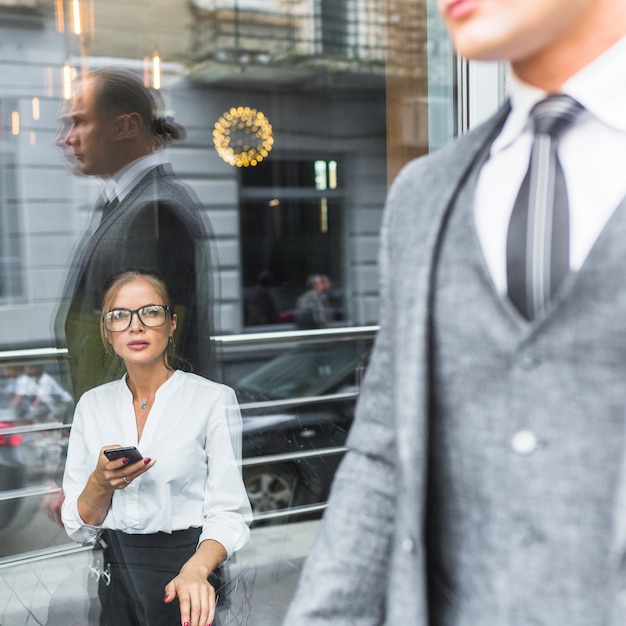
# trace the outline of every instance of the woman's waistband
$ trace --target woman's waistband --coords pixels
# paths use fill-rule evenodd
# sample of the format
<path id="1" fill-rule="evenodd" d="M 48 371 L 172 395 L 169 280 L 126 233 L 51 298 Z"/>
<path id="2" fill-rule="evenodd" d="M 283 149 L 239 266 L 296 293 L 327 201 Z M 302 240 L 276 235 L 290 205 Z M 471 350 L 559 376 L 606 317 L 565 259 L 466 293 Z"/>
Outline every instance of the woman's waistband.
<path id="1" fill-rule="evenodd" d="M 107 545 L 116 545 L 132 547 L 160 548 L 167 547 L 175 548 L 197 543 L 201 533 L 201 528 L 193 528 L 173 531 L 170 533 L 162 532 L 143 534 L 131 534 L 120 530 L 104 529 L 101 534 L 100 541 Z"/>

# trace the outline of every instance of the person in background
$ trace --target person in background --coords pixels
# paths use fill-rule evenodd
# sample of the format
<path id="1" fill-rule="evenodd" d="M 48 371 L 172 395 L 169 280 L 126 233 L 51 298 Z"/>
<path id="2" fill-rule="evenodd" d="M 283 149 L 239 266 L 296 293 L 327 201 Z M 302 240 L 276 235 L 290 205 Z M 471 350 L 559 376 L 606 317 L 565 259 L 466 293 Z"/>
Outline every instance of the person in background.
<path id="1" fill-rule="evenodd" d="M 24 369 L 26 374 L 34 380 L 36 385 L 36 392 L 32 403 L 30 407 L 30 414 L 33 419 L 44 419 L 50 421 L 65 421 L 67 415 L 71 410 L 74 404 L 73 399 L 70 393 L 60 385 L 58 381 L 40 366 L 36 365 L 26 365 Z"/>
<path id="2" fill-rule="evenodd" d="M 327 275 L 320 275 L 323 285 L 322 289 L 326 304 L 327 312 L 327 317 L 332 321 L 337 321 L 343 318 L 340 302 L 339 294 L 334 291 L 332 282 Z"/>
<path id="3" fill-rule="evenodd" d="M 71 539 L 81 542 L 102 541 L 111 580 L 100 582 L 101 625 L 132 624 L 203 626 L 213 623 L 216 603 L 215 591 L 207 579 L 223 562 L 248 541 L 251 510 L 241 475 L 241 416 L 233 389 L 190 373 L 175 369 L 172 339 L 178 323 L 164 282 L 151 273 L 127 272 L 115 278 L 103 296 L 100 334 L 107 350 L 117 355 L 124 363 L 126 376 L 88 391 L 79 399 L 70 435 L 63 485 L 65 499 L 62 509 L 62 521 Z M 104 451 L 132 445 L 142 451 L 137 460 L 127 453 L 108 458 Z"/>
<path id="4" fill-rule="evenodd" d="M 414 626 L 621 625 L 626 623 L 626 373 L 624 317 L 626 313 L 626 179 L 620 168 L 626 161 L 626 0 L 438 0 L 458 54 L 466 58 L 510 62 L 510 98 L 490 120 L 437 152 L 408 164 L 396 178 L 389 193 L 381 235 L 380 268 L 380 329 L 347 444 L 349 449 L 337 473 L 329 503 L 284 625 L 289 626 Z"/>
<path id="5" fill-rule="evenodd" d="M 306 285 L 307 291 L 298 298 L 296 303 L 295 318 L 295 323 L 298 329 L 305 329 L 324 328 L 330 325 L 332 318 L 332 311 L 330 310 L 327 295 L 327 289 L 329 282 L 327 278 L 316 274 L 308 277 Z"/>
<path id="6" fill-rule="evenodd" d="M 26 419 L 31 409 L 32 404 L 36 397 L 37 393 L 37 384 L 35 379 L 31 376 L 22 368 L 12 366 L 3 367 L 3 374 L 7 379 L 7 383 L 5 387 L 5 392 L 10 398 L 8 408 L 12 410 L 19 419 Z"/>
<path id="7" fill-rule="evenodd" d="M 87 389 L 112 379 L 119 374 L 107 359 L 99 338 L 99 308 L 105 286 L 115 275 L 128 270 L 156 271 L 162 275 L 171 293 L 178 318 L 176 337 L 179 355 L 187 361 L 196 373 L 206 376 L 214 375 L 215 360 L 212 352 L 211 271 L 208 231 L 199 210 L 199 202 L 174 174 L 164 155 L 164 147 L 184 137 L 184 129 L 170 118 L 159 116 L 154 97 L 135 74 L 123 68 L 106 67 L 89 71 L 78 81 L 69 114 L 70 126 L 63 125 L 55 143 L 62 141 L 72 150 L 73 158 L 65 155 L 71 171 L 78 169 L 84 175 L 101 177 L 106 183 L 96 207 L 95 229 L 85 235 L 74 256 L 55 323 L 58 344 L 67 345 L 74 396 L 78 398 Z M 62 111 L 61 122 L 66 118 Z"/>

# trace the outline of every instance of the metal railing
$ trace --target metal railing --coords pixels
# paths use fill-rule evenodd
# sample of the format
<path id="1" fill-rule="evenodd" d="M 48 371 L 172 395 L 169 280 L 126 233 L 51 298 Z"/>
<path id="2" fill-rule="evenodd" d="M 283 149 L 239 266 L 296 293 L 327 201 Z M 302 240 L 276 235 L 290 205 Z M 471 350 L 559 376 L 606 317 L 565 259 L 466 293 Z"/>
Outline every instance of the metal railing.
<path id="1" fill-rule="evenodd" d="M 373 339 L 378 331 L 378 325 L 368 325 L 370 326 L 339 327 L 311 330 L 293 330 L 274 332 L 233 334 L 216 336 L 214 340 L 217 344 L 226 347 L 239 347 L 283 344 L 297 341 L 308 342 L 325 342 L 332 339 L 339 340 L 354 341 L 360 339 Z M 44 360 L 67 356 L 68 352 L 66 348 L 48 347 L 34 348 L 0 350 L 0 366 L 30 360 Z"/>
<path id="2" fill-rule="evenodd" d="M 378 330 L 378 326 L 343 327 L 309 331 L 289 331 L 218 336 L 214 339 L 223 349 L 265 346 L 275 346 L 299 343 L 310 343 L 346 341 L 373 340 Z M 240 403 L 241 412 L 252 410 L 279 409 L 310 406 L 318 404 L 356 401 L 359 391 L 354 392 L 256 402 Z M 297 462 L 309 458 L 331 457 L 341 455 L 347 450 L 343 445 L 319 449 L 302 450 L 243 458 L 241 465 L 245 468 L 273 463 Z M 67 350 L 62 348 L 33 348 L 0 351 L 0 366 L 11 364 L 22 364 L 26 362 L 54 360 L 67 356 Z M 326 501 L 278 510 L 255 512 L 253 522 L 264 522 L 308 515 L 322 511 L 327 507 Z M 25 557 L 21 554 L 0 558 L 0 568 L 25 560 L 41 560 L 57 554 L 84 550 L 82 546 L 64 546 L 34 551 Z M 60 488 L 47 485 L 36 485 L 29 487 L 0 491 L 0 502 L 15 499 L 39 496 L 43 497 L 60 492 Z M 59 423 L 47 423 L 2 428 L 1 435 L 28 434 L 72 429 L 71 424 Z"/>

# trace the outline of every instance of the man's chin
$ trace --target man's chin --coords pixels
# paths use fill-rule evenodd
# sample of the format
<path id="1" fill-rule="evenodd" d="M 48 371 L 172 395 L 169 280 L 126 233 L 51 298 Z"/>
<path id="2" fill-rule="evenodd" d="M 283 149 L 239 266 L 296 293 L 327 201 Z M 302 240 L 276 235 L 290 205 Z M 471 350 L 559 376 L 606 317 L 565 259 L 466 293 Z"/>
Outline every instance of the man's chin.
<path id="1" fill-rule="evenodd" d="M 82 170 L 81 163 L 73 157 L 66 157 L 68 169 L 71 174 L 77 176 L 81 176 L 85 174 Z"/>
<path id="2" fill-rule="evenodd" d="M 90 168 L 88 164 L 87 164 L 82 161 L 76 161 L 79 170 L 82 175 L 96 175 L 98 172 L 93 171 L 93 168 Z"/>

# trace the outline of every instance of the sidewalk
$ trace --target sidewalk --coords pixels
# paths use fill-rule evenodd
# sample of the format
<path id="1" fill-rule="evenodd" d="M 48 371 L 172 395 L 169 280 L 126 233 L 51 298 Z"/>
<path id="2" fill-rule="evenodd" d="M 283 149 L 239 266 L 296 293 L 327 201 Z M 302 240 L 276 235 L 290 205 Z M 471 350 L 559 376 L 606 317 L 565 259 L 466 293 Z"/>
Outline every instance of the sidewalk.
<path id="1" fill-rule="evenodd" d="M 249 617 L 247 621 L 233 617 L 230 621 L 224 620 L 224 625 L 275 626 L 281 624 L 297 585 L 302 563 L 309 550 L 317 532 L 319 520 L 274 526 L 253 530 L 251 541 L 237 556 L 237 561 L 231 568 L 232 572 L 244 573 L 248 569 L 248 579 L 253 568 L 255 573 L 250 600 L 247 604 L 249 608 Z"/>

